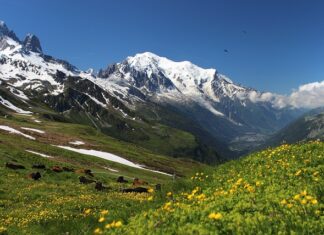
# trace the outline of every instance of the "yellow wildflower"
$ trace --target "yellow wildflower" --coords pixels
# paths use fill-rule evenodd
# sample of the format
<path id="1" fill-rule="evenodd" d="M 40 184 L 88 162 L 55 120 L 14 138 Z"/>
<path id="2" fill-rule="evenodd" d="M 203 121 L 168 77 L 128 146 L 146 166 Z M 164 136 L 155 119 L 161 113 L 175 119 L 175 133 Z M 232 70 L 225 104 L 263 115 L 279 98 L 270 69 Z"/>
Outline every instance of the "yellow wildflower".
<path id="1" fill-rule="evenodd" d="M 165 205 L 163 206 L 163 210 L 170 211 L 172 211 L 171 207 L 172 203 L 170 202 L 169 202 L 165 203 Z"/>
<path id="2" fill-rule="evenodd" d="M 120 221 L 116 221 L 118 222 L 114 221 L 109 224 L 106 224 L 105 228 L 107 229 L 114 228 L 118 228 L 122 226 L 122 222 Z"/>
<path id="3" fill-rule="evenodd" d="M 236 184 L 240 184 L 243 180 L 242 178 L 239 178 L 236 183 Z"/>
<path id="4" fill-rule="evenodd" d="M 218 220 L 222 218 L 222 214 L 220 213 L 216 213 L 212 212 L 214 213 L 210 213 L 208 216 L 209 219 Z"/>
<path id="5" fill-rule="evenodd" d="M 154 191 L 154 189 L 153 188 L 149 188 L 148 191 L 149 193 L 153 193 Z"/>
<path id="6" fill-rule="evenodd" d="M 122 226 L 122 222 L 121 221 L 117 221 L 115 224 L 116 229 L 117 228 Z"/>
<path id="7" fill-rule="evenodd" d="M 287 203 L 286 199 L 283 199 L 281 202 L 282 205 L 286 205 Z"/>
<path id="8" fill-rule="evenodd" d="M 290 204 L 287 204 L 288 209 L 289 208 L 293 207 L 293 204 L 289 203 Z"/>
<path id="9" fill-rule="evenodd" d="M 197 187 L 192 191 L 192 195 L 193 194 L 197 193 L 200 189 L 201 188 Z"/>
<path id="10" fill-rule="evenodd" d="M 102 215 L 105 215 L 109 213 L 109 211 L 107 210 L 103 210 L 99 213 Z"/>
<path id="11" fill-rule="evenodd" d="M 172 192 L 168 192 L 167 195 L 169 197 L 173 196 L 172 195 Z"/>
<path id="12" fill-rule="evenodd" d="M 246 188 L 250 193 L 255 192 L 255 190 L 252 186 L 248 185 Z"/>
<path id="13" fill-rule="evenodd" d="M 147 200 L 149 201 L 153 201 L 153 196 L 150 196 L 150 198 L 149 196 Z"/>
<path id="14" fill-rule="evenodd" d="M 87 209 L 84 211 L 84 215 L 85 214 L 87 215 L 91 213 L 91 209 Z"/>
<path id="15" fill-rule="evenodd" d="M 201 194 L 197 196 L 197 199 L 200 200 L 205 200 L 206 197 L 205 194 Z"/>
<path id="16" fill-rule="evenodd" d="M 94 234 L 102 234 L 102 230 L 100 228 L 96 228 L 94 231 Z"/>
<path id="17" fill-rule="evenodd" d="M 317 204 L 319 202 L 315 199 L 314 199 L 310 202 L 313 204 Z"/>
<path id="18" fill-rule="evenodd" d="M 187 196 L 187 199 L 191 200 L 192 199 L 194 195 L 191 194 Z"/>
<path id="19" fill-rule="evenodd" d="M 294 200 L 299 200 L 300 199 L 300 195 L 298 194 L 294 196 Z"/>
<path id="20" fill-rule="evenodd" d="M 302 170 L 298 170 L 295 174 L 295 176 L 299 176 L 302 172 Z"/>
<path id="21" fill-rule="evenodd" d="M 307 204 L 307 200 L 306 199 L 302 199 L 304 200 L 301 200 L 301 202 L 303 205 Z"/>
<path id="22" fill-rule="evenodd" d="M 100 217 L 98 221 L 100 223 L 104 222 L 105 220 L 105 218 L 104 217 Z"/>

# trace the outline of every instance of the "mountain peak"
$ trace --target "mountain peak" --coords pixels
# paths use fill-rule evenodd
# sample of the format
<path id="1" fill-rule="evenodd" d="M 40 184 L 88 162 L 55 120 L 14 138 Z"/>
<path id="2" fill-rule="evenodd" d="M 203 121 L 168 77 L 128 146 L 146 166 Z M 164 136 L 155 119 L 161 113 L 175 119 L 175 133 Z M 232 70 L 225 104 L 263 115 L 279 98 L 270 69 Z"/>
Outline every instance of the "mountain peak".
<path id="1" fill-rule="evenodd" d="M 172 63 L 180 65 L 194 65 L 189 61 L 174 61 L 166 57 L 160 56 L 151 52 L 145 52 L 141 53 L 138 53 L 133 56 L 127 57 L 127 60 L 130 61 L 137 61 L 159 63 Z"/>
<path id="2" fill-rule="evenodd" d="M 143 53 L 139 53 L 134 56 L 128 56 L 126 60 L 131 66 L 139 68 L 152 67 L 153 65 L 157 65 L 162 58 L 162 57 L 150 52 L 145 52 Z"/>
<path id="3" fill-rule="evenodd" d="M 161 58 L 161 57 L 151 52 L 144 52 L 142 53 L 138 53 L 134 56 L 137 57 L 141 57 L 156 58 Z"/>
<path id="4" fill-rule="evenodd" d="M 40 42 L 40 41 L 37 36 L 36 36 L 32 34 L 27 34 L 25 39 L 23 43 L 24 48 L 25 50 L 34 52 L 38 53 L 42 53 L 42 48 Z"/>
<path id="5" fill-rule="evenodd" d="M 0 28 L 5 27 L 7 27 L 4 21 L 0 20 Z"/>
<path id="6" fill-rule="evenodd" d="M 144 53 L 139 53 L 134 56 L 129 57 L 128 56 L 126 60 L 130 66 L 140 70 L 148 70 L 146 69 L 155 70 L 161 70 L 167 73 L 172 71 L 176 71 L 180 73 L 186 72 L 192 75 L 198 75 L 195 73 L 204 73 L 213 76 L 217 70 L 213 69 L 205 69 L 198 66 L 189 61 L 179 61 L 179 62 L 168 59 L 169 58 L 159 56 L 151 52 L 142 52 Z"/>
<path id="7" fill-rule="evenodd" d="M 0 37 L 5 36 L 9 37 L 18 42 L 19 42 L 19 39 L 18 38 L 13 31 L 9 29 L 5 23 L 5 22 L 0 20 Z"/>

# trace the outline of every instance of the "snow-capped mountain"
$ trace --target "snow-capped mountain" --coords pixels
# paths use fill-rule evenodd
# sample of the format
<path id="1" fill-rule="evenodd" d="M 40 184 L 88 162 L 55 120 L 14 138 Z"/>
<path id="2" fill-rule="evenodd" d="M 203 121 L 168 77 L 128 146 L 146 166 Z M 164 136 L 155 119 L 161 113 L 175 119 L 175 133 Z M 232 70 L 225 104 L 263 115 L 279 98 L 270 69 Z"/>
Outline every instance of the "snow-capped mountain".
<path id="1" fill-rule="evenodd" d="M 224 116 L 224 114 L 212 108 L 215 103 L 219 103 L 223 98 L 236 99 L 241 100 L 244 106 L 244 99 L 241 97 L 247 97 L 247 94 L 253 90 L 235 84 L 227 77 L 217 72 L 216 69 L 204 69 L 188 61 L 175 62 L 164 57 L 160 57 L 150 52 L 146 52 L 128 58 L 123 62 L 108 66 L 106 70 L 100 70 L 96 82 L 108 89 L 115 89 L 117 93 L 119 88 L 122 95 L 132 95 L 132 92 L 124 93 L 136 87 L 139 93 L 133 95 L 140 97 L 163 99 L 167 98 L 174 101 L 194 101 L 199 103 L 207 108 L 216 115 Z"/>
<path id="2" fill-rule="evenodd" d="M 5 23 L 5 22 L 0 20 L 0 37 L 5 36 L 9 37 L 10 38 L 11 38 L 16 41 L 20 41 L 19 40 L 15 33 L 11 30 L 9 30 L 9 29 Z"/>
<path id="3" fill-rule="evenodd" d="M 13 31 L 9 30 L 5 23 L 1 21 L 0 28 L 0 115 L 10 116 L 13 112 L 27 115 L 40 115 L 44 118 L 72 123 L 79 123 L 92 126 L 106 134 L 125 141 L 131 142 L 149 149 L 154 152 L 177 157 L 187 157 L 206 162 L 219 162 L 219 156 L 215 150 L 204 144 L 193 133 L 189 133 L 177 128 L 173 128 L 160 122 L 147 120 L 140 112 L 136 112 L 133 100 L 124 98 L 110 89 L 105 89 L 96 78 L 97 74 L 94 70 L 81 71 L 64 60 L 57 59 L 45 54 L 38 38 L 34 35 L 28 34 L 24 40 L 20 40 Z M 173 143 L 174 135 L 184 139 L 185 149 L 181 145 Z M 123 87 L 116 84 L 116 90 L 123 90 Z M 189 126 L 194 126 L 198 130 L 199 126 L 192 122 Z M 185 144 L 189 135 L 191 141 Z M 168 148 L 161 148 L 165 144 Z M 161 147 L 155 144 L 160 143 Z"/>
<path id="4" fill-rule="evenodd" d="M 116 87 L 136 88 L 141 94 L 137 98 L 146 97 L 167 98 L 180 101 L 184 99 L 197 101 L 204 105 L 217 115 L 224 115 L 216 110 L 212 110 L 212 103 L 219 102 L 223 97 L 234 98 L 238 93 L 250 91 L 248 89 L 235 85 L 230 79 L 223 75 L 218 73 L 215 69 L 204 69 L 197 66 L 188 61 L 179 62 L 175 62 L 164 57 L 161 57 L 149 52 L 138 54 L 133 57 L 129 57 L 123 62 L 109 66 L 106 70 L 99 71 L 97 84 L 98 83 L 109 89 L 111 87 Z M 125 89 L 119 91 L 124 94 Z"/>
<path id="5" fill-rule="evenodd" d="M 246 139 L 245 135 L 270 133 L 282 127 L 293 118 L 291 110 L 274 108 L 270 101 L 255 102 L 249 98 L 252 94 L 262 95 L 262 93 L 250 88 L 243 87 L 234 83 L 224 75 L 220 74 L 216 69 L 204 69 L 188 61 L 175 62 L 164 57 L 160 57 L 150 52 L 145 52 L 134 56 L 126 58 L 123 62 L 111 65 L 107 69 L 99 71 L 96 83 L 108 90 L 126 99 L 132 100 L 139 103 L 148 101 L 164 105 L 171 105 L 183 114 L 190 117 L 201 125 L 213 135 L 228 143 L 236 140 L 240 138 Z"/>
<path id="6" fill-rule="evenodd" d="M 119 94 L 124 97 L 131 97 L 144 100 L 147 99 L 161 101 L 183 103 L 189 103 L 194 102 L 207 109 L 215 115 L 222 116 L 232 122 L 240 126 L 240 122 L 235 122 L 230 113 L 227 117 L 218 107 L 220 102 L 226 98 L 233 100 L 236 99 L 244 105 L 245 101 L 240 98 L 242 94 L 250 92 L 252 90 L 234 84 L 230 79 L 223 75 L 218 73 L 215 69 L 204 69 L 199 67 L 188 61 L 179 62 L 175 62 L 164 57 L 160 57 L 150 52 L 146 52 L 128 58 L 123 62 L 109 66 L 106 70 L 99 71 L 98 77 L 96 82 L 105 88 Z"/>
<path id="7" fill-rule="evenodd" d="M 2 88 L 6 87 L 10 91 L 14 90 L 17 92 L 10 92 L 17 98 L 23 101 L 22 96 L 28 97 L 32 99 L 36 98 L 42 102 L 47 103 L 58 112 L 68 112 L 77 107 L 81 108 L 85 110 L 99 106 L 105 110 L 113 109 L 123 117 L 125 114 L 130 113 L 129 109 L 121 102 L 90 80 L 94 76 L 92 71 L 84 72 L 79 70 L 74 66 L 63 60 L 56 59 L 43 53 L 40 41 L 36 35 L 28 34 L 23 41 L 19 40 L 13 31 L 9 30 L 5 23 L 1 21 L 0 24 L 0 81 Z M 9 109 L 9 104 L 5 106 Z"/>
<path id="8" fill-rule="evenodd" d="M 39 39 L 35 35 L 29 34 L 22 41 L 1 20 L 0 25 L 0 104 L 7 109 L 17 112 L 26 113 L 32 112 L 33 101 L 38 105 L 44 105 L 73 122 L 84 123 L 92 125 L 108 134 L 134 143 L 148 141 L 154 131 L 152 126 L 158 123 L 174 129 L 188 132 L 195 136 L 198 148 L 190 152 L 200 159 L 204 157 L 201 150 L 206 148 L 200 146 L 208 146 L 228 156 L 232 154 L 231 150 L 242 153 L 250 148 L 266 135 L 279 129 L 296 117 L 292 110 L 275 108 L 269 101 L 256 101 L 249 98 L 253 95 L 263 93 L 236 84 L 215 69 L 204 69 L 188 61 L 178 62 L 147 52 L 128 57 L 120 63 L 110 65 L 96 73 L 91 69 L 83 72 L 64 60 L 56 59 L 44 53 Z M 157 131 L 157 138 L 166 138 Z M 241 143 L 245 143 L 243 148 L 236 147 Z M 230 145 L 235 142 L 235 149 Z"/>
<path id="9" fill-rule="evenodd" d="M 0 32 L 0 61 L 1 71 L 0 69 L 1 80 L 5 81 L 14 87 L 18 87 L 24 90 L 41 91 L 45 93 L 49 92 L 51 94 L 58 94 L 63 92 L 63 84 L 55 78 L 57 71 L 61 71 L 67 75 L 74 76 L 78 75 L 77 69 L 67 62 L 61 60 L 57 60 L 49 56 L 43 54 L 39 39 L 34 35 L 28 34 L 24 41 L 20 41 L 13 32 L 8 29 L 6 25 L 2 21 Z"/>

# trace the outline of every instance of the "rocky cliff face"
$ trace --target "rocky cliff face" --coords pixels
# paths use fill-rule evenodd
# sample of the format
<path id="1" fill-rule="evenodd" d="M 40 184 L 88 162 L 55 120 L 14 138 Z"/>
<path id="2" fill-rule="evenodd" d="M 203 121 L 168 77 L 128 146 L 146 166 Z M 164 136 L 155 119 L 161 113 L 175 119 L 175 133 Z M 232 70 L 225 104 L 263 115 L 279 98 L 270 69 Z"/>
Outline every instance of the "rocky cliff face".
<path id="1" fill-rule="evenodd" d="M 42 48 L 39 40 L 37 36 L 30 34 L 28 34 L 23 42 L 23 48 L 27 51 L 29 51 L 37 53 L 42 53 Z"/>

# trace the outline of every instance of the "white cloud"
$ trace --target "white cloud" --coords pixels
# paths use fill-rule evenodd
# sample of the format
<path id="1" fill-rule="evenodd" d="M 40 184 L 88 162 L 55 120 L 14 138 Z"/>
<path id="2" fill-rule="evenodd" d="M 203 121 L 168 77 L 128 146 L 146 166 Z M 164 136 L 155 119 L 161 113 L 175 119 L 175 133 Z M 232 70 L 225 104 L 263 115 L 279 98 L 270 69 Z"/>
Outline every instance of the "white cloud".
<path id="1" fill-rule="evenodd" d="M 289 101 L 292 106 L 296 107 L 315 108 L 324 106 L 324 81 L 320 82 L 316 82 L 307 84 L 300 86 L 298 90 L 293 92 L 289 97 Z"/>
<path id="2" fill-rule="evenodd" d="M 252 91 L 247 94 L 239 94 L 238 97 L 242 99 L 247 98 L 253 102 L 271 102 L 275 108 L 281 108 L 287 107 L 304 108 L 311 108 L 324 107 L 324 81 L 320 82 L 317 82 L 301 85 L 298 89 L 293 91 L 290 95 L 281 95 L 269 92 L 263 93 Z"/>

